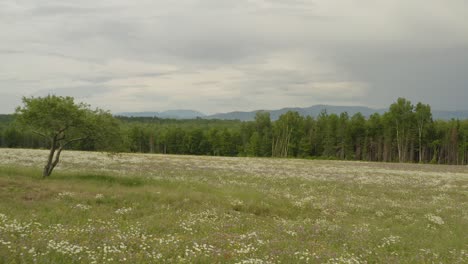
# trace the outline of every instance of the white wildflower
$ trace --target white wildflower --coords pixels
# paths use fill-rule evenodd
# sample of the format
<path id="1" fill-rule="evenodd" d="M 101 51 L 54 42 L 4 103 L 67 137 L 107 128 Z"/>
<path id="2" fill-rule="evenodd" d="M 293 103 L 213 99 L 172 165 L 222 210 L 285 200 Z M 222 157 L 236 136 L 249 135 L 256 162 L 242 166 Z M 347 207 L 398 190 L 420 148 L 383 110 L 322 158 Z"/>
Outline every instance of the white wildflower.
<path id="1" fill-rule="evenodd" d="M 76 193 L 66 191 L 58 193 L 58 198 L 72 197 L 76 195 L 74 194 Z"/>
<path id="2" fill-rule="evenodd" d="M 85 211 L 91 209 L 91 206 L 83 204 L 78 204 L 73 207 L 73 208 Z"/>
<path id="3" fill-rule="evenodd" d="M 118 214 L 122 215 L 130 213 L 133 209 L 134 208 L 128 207 L 122 207 L 124 208 L 120 208 L 115 211 L 116 214 Z"/>
<path id="4" fill-rule="evenodd" d="M 444 225 L 445 223 L 443 219 L 439 216 L 431 214 L 426 214 L 425 217 L 433 224 L 440 225 Z"/>

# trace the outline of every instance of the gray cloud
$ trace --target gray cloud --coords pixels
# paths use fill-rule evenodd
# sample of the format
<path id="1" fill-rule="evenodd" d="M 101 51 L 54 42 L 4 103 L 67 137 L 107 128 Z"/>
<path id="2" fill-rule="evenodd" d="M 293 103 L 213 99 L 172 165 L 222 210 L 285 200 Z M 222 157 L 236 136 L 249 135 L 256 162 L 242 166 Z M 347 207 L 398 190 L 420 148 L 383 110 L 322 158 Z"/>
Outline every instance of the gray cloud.
<path id="1" fill-rule="evenodd" d="M 389 1 L 379 0 L 318 0 L 314 1 L 298 0 L 186 0 L 176 1 L 128 0 L 80 1 L 70 2 L 58 0 L 5 0 L 0 3 L 0 100 L 0 112 L 12 112 L 22 96 L 49 94 L 70 95 L 97 106 L 117 111 L 162 110 L 180 108 L 192 108 L 210 113 L 223 111 L 310 105 L 320 103 L 353 105 L 360 104 L 378 107 L 385 107 L 400 96 L 428 103 L 439 109 L 463 109 L 468 95 L 468 78 L 465 72 L 468 67 L 468 2 L 461 0 L 444 1 L 440 0 Z"/>

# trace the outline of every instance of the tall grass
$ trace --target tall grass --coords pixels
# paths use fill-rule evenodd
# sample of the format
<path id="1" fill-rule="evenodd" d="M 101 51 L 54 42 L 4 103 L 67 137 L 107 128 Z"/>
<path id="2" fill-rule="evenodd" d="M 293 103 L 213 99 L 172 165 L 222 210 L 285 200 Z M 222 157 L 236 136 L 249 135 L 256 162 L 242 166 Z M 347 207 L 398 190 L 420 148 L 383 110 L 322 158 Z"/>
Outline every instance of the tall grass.
<path id="1" fill-rule="evenodd" d="M 430 166 L 405 166 L 349 162 L 252 159 L 224 159 L 201 157 L 130 155 L 121 157 L 119 164 L 102 162 L 107 167 L 99 168 L 88 161 L 101 157 L 91 153 L 78 153 L 81 159 L 67 163 L 49 178 L 42 180 L 40 167 L 35 165 L 28 167 L 20 160 L 15 164 L 0 165 L 0 263 L 268 263 L 466 263 L 468 259 L 468 239 L 466 232 L 468 225 L 468 173 L 465 167 L 444 167 L 444 171 L 436 171 Z"/>

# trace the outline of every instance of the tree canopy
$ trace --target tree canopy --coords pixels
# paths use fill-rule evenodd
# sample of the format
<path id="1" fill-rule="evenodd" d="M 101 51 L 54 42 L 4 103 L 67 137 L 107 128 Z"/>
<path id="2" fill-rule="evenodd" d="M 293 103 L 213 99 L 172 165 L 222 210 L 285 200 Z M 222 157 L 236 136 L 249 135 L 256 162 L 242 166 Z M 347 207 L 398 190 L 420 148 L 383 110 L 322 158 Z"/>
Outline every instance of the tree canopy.
<path id="1" fill-rule="evenodd" d="M 111 144 L 111 142 L 119 139 L 119 125 L 117 120 L 108 112 L 98 109 L 92 110 L 89 105 L 82 103 L 75 103 L 74 98 L 50 95 L 45 97 L 23 97 L 23 106 L 18 107 L 15 114 L 18 124 L 29 129 L 34 133 L 44 138 L 50 151 L 43 173 L 44 178 L 49 176 L 60 161 L 60 156 L 63 150 L 69 146 L 77 142 L 84 142 L 84 144 L 96 144 L 106 149 L 115 148 L 119 144 Z"/>

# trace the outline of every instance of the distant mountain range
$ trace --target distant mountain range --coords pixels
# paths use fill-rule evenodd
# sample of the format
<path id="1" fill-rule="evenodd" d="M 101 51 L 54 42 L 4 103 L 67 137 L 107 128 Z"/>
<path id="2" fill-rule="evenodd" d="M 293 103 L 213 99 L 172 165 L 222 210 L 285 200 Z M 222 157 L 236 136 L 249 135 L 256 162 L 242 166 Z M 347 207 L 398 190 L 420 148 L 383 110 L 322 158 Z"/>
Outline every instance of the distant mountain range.
<path id="1" fill-rule="evenodd" d="M 192 110 L 167 110 L 169 111 L 157 112 L 129 112 L 119 113 L 115 114 L 118 116 L 135 117 L 154 117 L 172 119 L 194 119 L 199 118 L 207 116 L 206 115 L 200 112 Z"/>
<path id="2" fill-rule="evenodd" d="M 320 105 L 314 105 L 314 106 L 302 108 L 284 108 L 276 110 L 260 110 L 241 112 L 243 111 L 237 111 L 225 113 L 219 113 L 211 115 L 206 115 L 198 111 L 190 110 L 172 110 L 160 112 L 135 112 L 119 113 L 116 115 L 131 117 L 153 117 L 179 119 L 193 119 L 197 118 L 210 119 L 235 120 L 248 121 L 254 120 L 256 113 L 260 111 L 265 112 L 269 112 L 272 120 L 276 120 L 283 114 L 289 111 L 295 111 L 304 116 L 308 116 L 317 117 L 322 111 L 326 111 L 329 114 L 338 114 L 346 112 L 351 116 L 359 112 L 366 117 L 368 117 L 374 113 L 382 114 L 388 110 L 386 109 L 375 109 L 363 106 L 342 106 Z M 435 119 L 443 119 L 448 120 L 453 118 L 456 119 L 468 119 L 468 111 L 442 111 L 432 110 L 434 120 Z"/>

